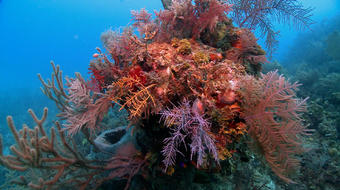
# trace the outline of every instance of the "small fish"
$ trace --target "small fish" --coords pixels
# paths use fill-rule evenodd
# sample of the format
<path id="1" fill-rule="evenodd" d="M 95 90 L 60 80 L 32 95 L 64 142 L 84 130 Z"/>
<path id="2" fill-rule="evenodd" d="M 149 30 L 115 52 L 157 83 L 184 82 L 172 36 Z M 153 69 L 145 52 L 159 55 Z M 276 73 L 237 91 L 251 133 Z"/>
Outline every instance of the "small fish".
<path id="1" fill-rule="evenodd" d="M 94 53 L 93 56 L 93 58 L 95 58 L 99 57 L 99 54 L 98 53 Z"/>

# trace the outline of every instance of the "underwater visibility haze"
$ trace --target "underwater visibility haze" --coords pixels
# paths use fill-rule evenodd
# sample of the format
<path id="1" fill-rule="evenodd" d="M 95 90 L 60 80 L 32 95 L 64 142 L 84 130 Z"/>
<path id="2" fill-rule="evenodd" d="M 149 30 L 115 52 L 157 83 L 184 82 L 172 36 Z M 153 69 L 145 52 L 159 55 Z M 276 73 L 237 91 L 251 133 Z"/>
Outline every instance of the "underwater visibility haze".
<path id="1" fill-rule="evenodd" d="M 340 174 L 340 4 L 337 0 L 152 0 L 145 1 L 129 0 L 72 1 L 62 0 L 0 0 L 0 118 L 0 189 L 77 189 L 172 190 L 202 189 L 211 190 L 305 190 L 339 190 Z"/>

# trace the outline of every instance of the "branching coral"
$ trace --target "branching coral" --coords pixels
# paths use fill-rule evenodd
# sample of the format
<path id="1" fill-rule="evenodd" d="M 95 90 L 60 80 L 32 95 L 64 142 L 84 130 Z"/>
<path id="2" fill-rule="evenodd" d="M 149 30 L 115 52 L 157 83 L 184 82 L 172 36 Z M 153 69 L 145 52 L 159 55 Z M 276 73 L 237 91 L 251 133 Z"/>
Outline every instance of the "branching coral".
<path id="1" fill-rule="evenodd" d="M 110 94 L 112 95 L 108 98 L 113 101 L 117 104 L 121 106 L 120 110 L 124 109 L 124 108 L 128 110 L 130 112 L 130 116 L 131 118 L 136 117 L 141 117 L 143 113 L 147 113 L 147 108 L 148 108 L 150 104 L 154 107 L 156 106 L 155 101 L 153 97 L 154 96 L 150 94 L 150 88 L 154 87 L 154 83 L 146 87 L 138 80 L 140 79 L 135 79 L 131 77 L 123 77 L 117 81 L 112 84 L 113 85 L 108 88 L 114 89 L 115 92 Z M 131 89 L 136 88 L 140 89 L 135 92 Z"/>
<path id="2" fill-rule="evenodd" d="M 147 165 L 147 161 L 148 157 L 144 158 L 138 157 L 138 156 L 134 158 L 128 157 L 112 157 L 112 158 L 108 160 L 108 164 L 105 167 L 106 170 L 111 170 L 111 171 L 107 177 L 100 179 L 98 184 L 97 187 L 99 187 L 103 182 L 117 178 L 127 178 L 127 181 L 124 190 L 128 190 L 133 177 L 137 175 L 141 170 L 145 170 Z"/>
<path id="3" fill-rule="evenodd" d="M 105 48 L 107 49 L 111 56 L 114 61 L 115 65 L 121 65 L 128 64 L 128 60 L 130 62 L 133 55 L 134 49 L 135 51 L 139 44 L 136 43 L 135 38 L 135 37 L 131 28 L 125 28 L 123 32 L 121 33 L 110 30 L 109 30 L 105 32 L 101 35 L 101 39 L 103 43 Z M 103 56 L 104 60 L 106 57 L 104 54 Z M 107 63 L 108 59 L 104 61 Z M 110 66 L 109 64 L 106 65 Z"/>
<path id="4" fill-rule="evenodd" d="M 243 83 L 245 107 L 245 119 L 250 128 L 248 131 L 260 145 L 263 151 L 265 157 L 272 169 L 279 177 L 288 182 L 294 182 L 286 176 L 299 165 L 299 160 L 294 156 L 302 151 L 300 135 L 306 135 L 308 131 L 302 124 L 301 112 L 304 112 L 306 108 L 306 99 L 302 100 L 296 99 L 294 90 L 300 85 L 297 83 L 290 84 L 282 75 L 278 75 L 277 71 L 262 75 L 262 77 L 258 83 L 255 81 Z M 258 88 L 256 91 L 252 91 L 258 93 L 251 94 L 250 90 L 254 88 Z"/>
<path id="5" fill-rule="evenodd" d="M 191 106 L 190 101 L 184 100 L 179 107 L 175 107 L 171 109 L 165 110 L 161 112 L 161 119 L 164 120 L 164 124 L 171 130 L 171 137 L 165 138 L 164 141 L 165 145 L 162 151 L 162 153 L 165 158 L 163 161 L 167 169 L 167 167 L 175 165 L 176 154 L 179 153 L 183 155 L 178 148 L 182 143 L 186 147 L 185 139 L 188 137 L 191 141 L 190 147 L 191 151 L 190 159 L 192 160 L 194 155 L 197 154 L 197 165 L 202 166 L 207 158 L 206 149 L 212 155 L 215 161 L 218 161 L 218 157 L 216 148 L 214 142 L 212 138 L 209 134 L 211 124 L 196 110 L 196 108 Z"/>
<path id="6" fill-rule="evenodd" d="M 53 68 L 53 72 L 51 75 L 51 79 L 46 82 L 43 80 L 40 74 L 38 74 L 38 76 L 43 86 L 41 89 L 44 94 L 49 98 L 55 102 L 59 110 L 64 111 L 68 105 L 67 101 L 68 97 L 64 89 L 63 76 L 59 66 L 55 66 L 53 62 L 51 62 L 51 64 Z"/>
<path id="7" fill-rule="evenodd" d="M 156 14 L 160 23 L 159 28 L 159 33 L 158 38 L 164 40 L 169 40 L 174 37 L 183 38 L 193 37 L 194 38 L 199 38 L 201 34 L 204 30 L 214 31 L 215 28 L 218 22 L 228 21 L 228 17 L 226 15 L 231 9 L 230 3 L 223 3 L 216 0 L 195 0 L 193 5 L 192 1 L 186 0 L 174 0 L 168 10 L 161 11 Z"/>
<path id="8" fill-rule="evenodd" d="M 80 155 L 78 151 L 72 142 L 69 142 L 60 126 L 59 122 L 55 122 L 56 129 L 52 126 L 49 136 L 43 126 L 47 116 L 47 108 L 45 108 L 42 118 L 38 119 L 34 112 L 30 109 L 29 112 L 37 125 L 33 130 L 24 124 L 22 129 L 18 132 L 13 122 L 12 116 L 7 117 L 8 125 L 13 135 L 17 145 L 12 145 L 10 149 L 13 155 L 6 156 L 1 153 L 0 158 L 2 164 L 12 169 L 20 171 L 29 171 L 30 168 L 35 168 L 40 169 L 41 175 L 37 178 L 31 178 L 27 179 L 22 175 L 16 183 L 23 185 L 27 185 L 34 189 L 58 189 L 63 187 L 76 185 L 84 189 L 94 178 L 97 175 L 103 171 L 104 167 L 98 164 L 96 160 L 89 160 Z"/>
<path id="9" fill-rule="evenodd" d="M 0 164 L 5 166 L 11 169 L 23 172 L 24 171 L 29 172 L 25 175 L 21 176 L 13 182 L 19 185 L 27 186 L 33 189 L 61 189 L 73 187 L 77 187 L 81 189 L 93 189 L 100 186 L 104 182 L 115 178 L 126 177 L 130 179 L 127 183 L 125 189 L 128 189 L 131 178 L 143 169 L 147 160 L 141 157 L 129 158 L 116 156 L 106 160 L 101 160 L 89 159 L 83 156 L 78 149 L 74 141 L 66 136 L 59 122 L 55 122 L 55 127 L 50 128 L 50 132 L 46 133 L 44 124 L 46 121 L 48 109 L 46 107 L 40 120 L 32 110 L 28 111 L 31 115 L 37 125 L 33 130 L 24 124 L 22 129 L 18 132 L 10 115 L 7 118 L 8 125 L 14 137 L 16 144 L 9 147 L 13 155 L 3 155 L 2 138 L 0 138 Z M 104 171 L 111 171 L 109 175 L 103 178 Z M 36 169 L 37 171 L 31 170 Z"/>
<path id="10" fill-rule="evenodd" d="M 227 52 L 227 57 L 230 59 L 235 61 L 240 60 L 244 62 L 247 61 L 253 62 L 251 63 L 255 64 L 263 63 L 267 62 L 265 55 L 265 53 L 257 43 L 257 40 L 254 35 L 250 30 L 246 29 L 241 29 L 235 32 L 239 35 L 239 37 L 233 44 L 234 49 L 231 49 L 233 50 Z"/>
<path id="11" fill-rule="evenodd" d="M 233 4 L 233 10 L 231 16 L 237 25 L 242 28 L 244 27 L 252 30 L 259 29 L 266 42 L 266 46 L 269 51 L 269 55 L 272 52 L 277 44 L 277 39 L 278 33 L 273 28 L 273 20 L 278 21 L 276 22 L 292 25 L 299 29 L 302 28 L 308 28 L 313 22 L 311 18 L 312 14 L 312 8 L 306 8 L 297 0 L 222 0 L 232 4 Z"/>
<path id="12" fill-rule="evenodd" d="M 80 131 L 81 129 L 92 130 L 92 131 L 98 128 L 98 124 L 102 119 L 105 114 L 112 105 L 110 100 L 105 96 L 101 96 L 97 93 L 90 93 L 88 86 L 85 81 L 79 73 L 76 73 L 76 78 L 72 79 L 66 78 L 67 82 L 67 90 L 65 90 L 63 85 L 62 74 L 58 65 L 56 68 L 52 61 L 53 71 L 51 81 L 53 82 L 48 81 L 48 84 L 43 81 L 39 75 L 40 80 L 41 80 L 44 87 L 43 92 L 51 99 L 55 101 L 59 108 L 61 112 L 58 116 L 61 118 L 66 120 L 68 122 L 64 125 L 68 130 L 69 134 L 74 134 Z M 53 83 L 56 77 L 57 86 Z M 88 137 L 89 141 L 91 139 Z"/>

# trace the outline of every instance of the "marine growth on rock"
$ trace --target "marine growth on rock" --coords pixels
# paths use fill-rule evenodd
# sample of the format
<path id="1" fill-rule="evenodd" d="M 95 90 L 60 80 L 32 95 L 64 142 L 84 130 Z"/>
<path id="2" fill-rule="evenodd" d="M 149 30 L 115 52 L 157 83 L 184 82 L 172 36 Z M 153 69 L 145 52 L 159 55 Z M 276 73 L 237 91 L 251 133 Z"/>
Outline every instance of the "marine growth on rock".
<path id="1" fill-rule="evenodd" d="M 56 103 L 60 111 L 59 117 L 61 121 L 56 123 L 57 129 L 52 128 L 50 133 L 45 132 L 43 124 L 47 114 L 47 108 L 40 121 L 32 111 L 30 112 L 38 127 L 31 129 L 26 126 L 17 132 L 10 116 L 7 120 L 18 144 L 11 146 L 12 155 L 7 156 L 0 154 L 1 164 L 11 169 L 22 171 L 34 168 L 40 171 L 40 176 L 21 176 L 16 183 L 39 189 L 55 189 L 77 185 L 82 189 L 93 189 L 112 179 L 127 179 L 125 189 L 128 189 L 135 176 L 140 175 L 149 185 L 157 175 L 173 177 L 185 169 L 191 169 L 208 173 L 220 173 L 225 166 L 221 164 L 240 152 L 234 147 L 249 136 L 262 151 L 264 157 L 274 173 L 286 182 L 293 183 L 289 175 L 300 164 L 296 155 L 302 152 L 300 136 L 309 133 L 302 124 L 301 113 L 305 111 L 306 101 L 298 99 L 295 93 L 299 84 L 289 82 L 275 71 L 261 75 L 261 65 L 267 62 L 265 51 L 257 44 L 257 40 L 251 30 L 234 26 L 228 15 L 234 7 L 224 1 L 210 0 L 177 0 L 153 16 L 144 9 L 132 12 L 132 25 L 127 27 L 121 32 L 109 30 L 103 33 L 101 38 L 106 50 L 97 49 L 89 66 L 91 76 L 90 80 L 85 80 L 78 72 L 75 78 L 67 78 L 65 88 L 60 68 L 52 63 L 54 69 L 52 79 L 46 82 L 40 76 L 43 86 L 43 92 Z M 124 127 L 111 125 L 108 118 L 115 117 L 110 111 L 115 108 L 128 111 L 127 119 L 130 124 Z M 85 152 L 78 150 L 72 140 L 79 136 L 86 140 L 85 145 L 94 147 L 95 151 Z M 109 158 L 98 160 L 93 154 L 100 152 L 109 153 Z"/>

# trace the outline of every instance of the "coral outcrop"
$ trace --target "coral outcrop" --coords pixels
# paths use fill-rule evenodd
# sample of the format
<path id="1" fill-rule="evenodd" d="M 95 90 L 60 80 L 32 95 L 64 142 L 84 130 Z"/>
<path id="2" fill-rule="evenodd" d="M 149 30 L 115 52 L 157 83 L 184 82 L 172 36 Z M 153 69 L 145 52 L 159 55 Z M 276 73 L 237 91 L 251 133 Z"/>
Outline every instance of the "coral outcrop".
<path id="1" fill-rule="evenodd" d="M 107 53 L 97 48 L 89 67 L 91 79 L 86 81 L 78 72 L 75 78 L 66 78 L 66 88 L 64 88 L 62 74 L 58 66 L 52 65 L 54 70 L 51 79 L 46 82 L 40 77 L 43 85 L 43 92 L 54 101 L 60 110 L 59 116 L 64 129 L 57 123 L 58 131 L 66 152 L 60 153 L 53 148 L 57 139 L 53 127 L 49 135 L 44 132 L 42 122 L 36 119 L 38 127 L 31 131 L 25 126 L 19 135 L 11 121 L 9 125 L 18 144 L 11 149 L 15 156 L 5 156 L 1 154 L 0 160 L 2 164 L 12 169 L 23 170 L 29 167 L 46 169 L 54 174 L 34 180 L 36 185 L 27 185 L 40 189 L 57 189 L 64 185 L 77 185 L 84 189 L 93 189 L 112 179 L 127 179 L 125 189 L 135 180 L 140 179 L 149 190 L 157 186 L 155 178 L 169 178 L 196 172 L 195 180 L 212 173 L 221 173 L 229 159 L 241 152 L 237 145 L 249 135 L 258 146 L 274 172 L 286 182 L 293 182 L 289 175 L 299 164 L 295 154 L 302 152 L 300 137 L 308 132 L 302 124 L 300 114 L 305 111 L 305 100 L 300 100 L 296 97 L 297 83 L 290 83 L 276 72 L 260 75 L 261 65 L 267 62 L 265 54 L 250 30 L 233 26 L 227 15 L 231 10 L 231 5 L 215 0 L 174 1 L 168 9 L 157 12 L 155 18 L 144 9 L 140 11 L 132 11 L 133 24 L 121 33 L 108 30 L 101 36 Z M 104 153 L 110 153 L 111 158 L 89 161 L 78 154 L 67 142 L 77 137 L 81 135 L 89 145 Z M 114 108 L 127 111 L 130 124 L 126 127 L 113 126 L 103 120 L 108 117 L 114 117 L 108 113 Z M 128 135 L 134 135 L 134 143 L 123 143 Z M 98 133 L 107 129 L 98 138 L 94 140 Z M 88 156 L 97 153 L 89 151 Z M 91 165 L 92 161 L 99 165 Z M 80 172 L 74 175 L 72 171 Z"/>

